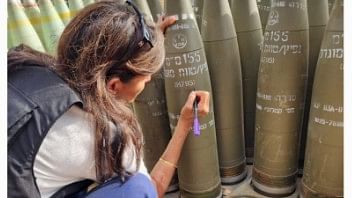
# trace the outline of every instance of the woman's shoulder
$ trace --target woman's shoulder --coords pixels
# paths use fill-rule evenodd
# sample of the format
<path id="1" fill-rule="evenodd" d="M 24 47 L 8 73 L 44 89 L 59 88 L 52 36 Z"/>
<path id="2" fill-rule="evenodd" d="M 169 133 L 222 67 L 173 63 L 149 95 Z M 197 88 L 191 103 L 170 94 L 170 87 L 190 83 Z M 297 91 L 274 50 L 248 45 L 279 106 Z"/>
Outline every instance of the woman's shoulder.
<path id="1" fill-rule="evenodd" d="M 56 139 L 51 140 L 63 140 L 74 143 L 78 143 L 77 147 L 82 147 L 82 144 L 86 145 L 88 143 L 94 142 L 95 136 L 94 130 L 94 126 L 90 115 L 79 107 L 74 105 L 68 109 L 64 114 L 59 117 L 49 130 L 47 137 L 48 136 Z"/>
<path id="2" fill-rule="evenodd" d="M 86 161 L 88 157 L 90 160 L 94 154 L 94 145 L 95 137 L 94 128 L 92 123 L 90 119 L 90 115 L 77 106 L 74 105 L 66 111 L 53 125 L 50 129 L 46 137 L 43 142 L 41 147 L 45 147 L 48 151 L 57 148 L 62 148 L 62 151 L 53 151 L 57 156 L 61 156 L 63 158 L 72 159 L 72 165 L 76 164 L 78 163 L 73 161 Z"/>
<path id="3" fill-rule="evenodd" d="M 96 180 L 94 156 L 94 139 L 95 141 L 94 131 L 89 120 L 89 116 L 83 110 L 73 105 L 69 110 L 62 115 L 53 125 L 44 139 L 35 158 L 33 170 L 41 194 L 50 194 L 55 192 L 62 187 L 71 183 L 85 179 L 89 179 Z"/>

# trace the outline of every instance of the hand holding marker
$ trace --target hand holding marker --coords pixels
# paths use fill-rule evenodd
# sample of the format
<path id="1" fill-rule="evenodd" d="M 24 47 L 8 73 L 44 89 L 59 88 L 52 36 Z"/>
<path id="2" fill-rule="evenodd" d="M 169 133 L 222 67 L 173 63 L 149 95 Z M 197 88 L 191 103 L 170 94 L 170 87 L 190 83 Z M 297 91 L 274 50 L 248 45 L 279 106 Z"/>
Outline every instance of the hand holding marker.
<path id="1" fill-rule="evenodd" d="M 197 95 L 193 103 L 193 112 L 194 116 L 193 127 L 194 134 L 195 136 L 199 136 L 200 134 L 200 126 L 198 118 L 198 104 L 200 100 L 200 97 L 198 96 Z"/>

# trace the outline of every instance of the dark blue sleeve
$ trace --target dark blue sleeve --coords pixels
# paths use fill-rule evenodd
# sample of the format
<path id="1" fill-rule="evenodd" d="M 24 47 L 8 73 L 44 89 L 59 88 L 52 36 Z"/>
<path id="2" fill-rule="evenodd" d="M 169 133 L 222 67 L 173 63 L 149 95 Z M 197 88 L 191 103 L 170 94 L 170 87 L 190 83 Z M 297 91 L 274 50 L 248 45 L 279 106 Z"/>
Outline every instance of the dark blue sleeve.
<path id="1" fill-rule="evenodd" d="M 157 198 L 157 193 L 155 188 L 149 178 L 148 179 L 144 174 L 139 173 L 127 179 L 123 184 L 119 178 L 115 178 L 99 186 L 94 190 L 87 195 L 86 198 Z"/>

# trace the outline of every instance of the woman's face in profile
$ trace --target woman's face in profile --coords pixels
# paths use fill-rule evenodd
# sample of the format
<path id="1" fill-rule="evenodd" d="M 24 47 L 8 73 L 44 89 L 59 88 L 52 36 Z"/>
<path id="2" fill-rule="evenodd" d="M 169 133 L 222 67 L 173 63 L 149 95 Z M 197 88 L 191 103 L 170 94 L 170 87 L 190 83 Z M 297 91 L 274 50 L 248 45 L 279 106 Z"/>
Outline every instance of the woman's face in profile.
<path id="1" fill-rule="evenodd" d="M 118 93 L 119 98 L 123 99 L 129 102 L 130 103 L 132 103 L 136 98 L 143 90 L 147 82 L 148 83 L 151 79 L 151 75 L 137 75 L 127 82 L 126 83 L 122 82 L 121 83 Z"/>

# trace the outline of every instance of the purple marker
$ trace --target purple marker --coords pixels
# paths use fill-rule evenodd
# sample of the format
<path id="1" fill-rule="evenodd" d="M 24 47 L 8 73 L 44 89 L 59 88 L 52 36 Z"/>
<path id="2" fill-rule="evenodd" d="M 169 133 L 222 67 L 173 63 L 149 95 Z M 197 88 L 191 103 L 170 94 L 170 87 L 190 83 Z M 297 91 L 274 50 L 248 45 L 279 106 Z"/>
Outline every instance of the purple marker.
<path id="1" fill-rule="evenodd" d="M 200 134 L 200 126 L 198 118 L 198 103 L 200 99 L 197 95 L 196 98 L 193 104 L 193 109 L 194 117 L 193 128 L 194 134 L 195 136 L 199 136 Z"/>

